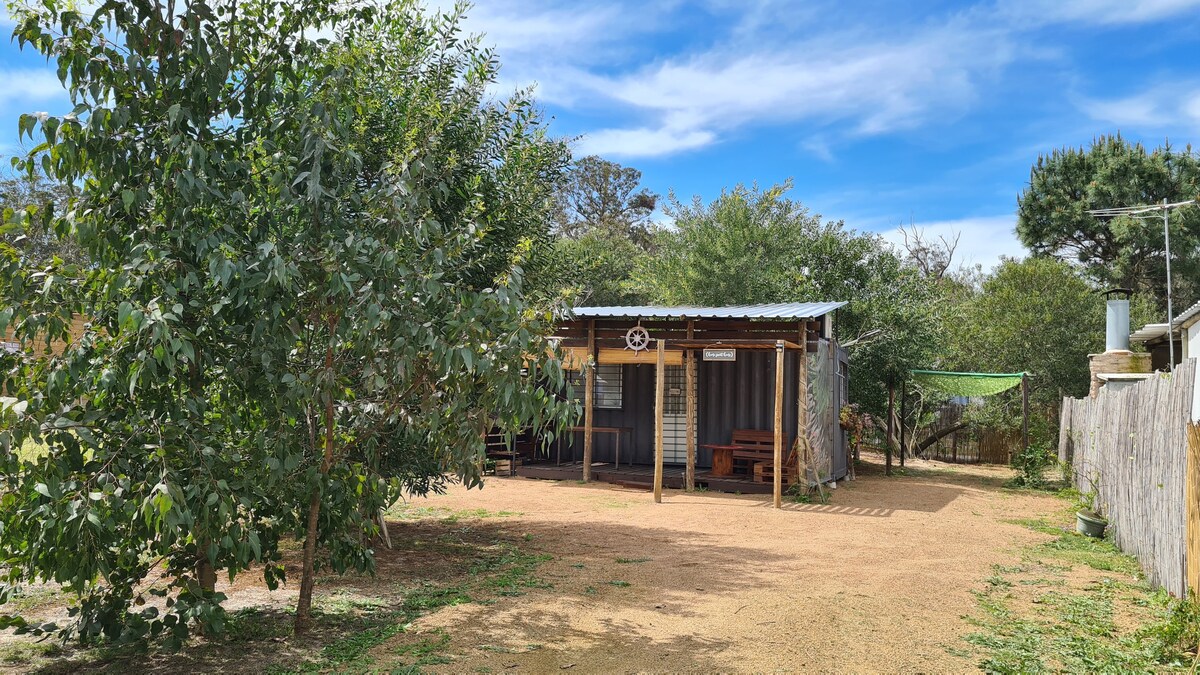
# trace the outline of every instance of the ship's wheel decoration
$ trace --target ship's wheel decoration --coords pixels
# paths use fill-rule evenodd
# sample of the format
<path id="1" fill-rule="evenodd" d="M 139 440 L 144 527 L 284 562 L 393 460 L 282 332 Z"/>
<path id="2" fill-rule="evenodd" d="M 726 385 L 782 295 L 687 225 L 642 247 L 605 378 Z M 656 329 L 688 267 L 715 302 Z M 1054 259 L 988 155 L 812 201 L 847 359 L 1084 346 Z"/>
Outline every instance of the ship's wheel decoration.
<path id="1" fill-rule="evenodd" d="M 625 337 L 626 348 L 637 352 L 647 350 L 651 339 L 647 330 L 639 325 L 627 330 Z"/>

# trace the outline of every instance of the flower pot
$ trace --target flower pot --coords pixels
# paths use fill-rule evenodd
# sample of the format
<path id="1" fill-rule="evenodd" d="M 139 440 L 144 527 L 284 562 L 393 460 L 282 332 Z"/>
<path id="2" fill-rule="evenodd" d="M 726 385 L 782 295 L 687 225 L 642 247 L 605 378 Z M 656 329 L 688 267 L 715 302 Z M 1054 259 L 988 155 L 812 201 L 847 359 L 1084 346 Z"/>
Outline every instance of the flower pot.
<path id="1" fill-rule="evenodd" d="M 1088 510 L 1081 510 L 1077 512 L 1077 532 L 1086 536 L 1097 538 L 1103 538 L 1106 527 L 1108 523 L 1106 519 L 1092 511 Z"/>

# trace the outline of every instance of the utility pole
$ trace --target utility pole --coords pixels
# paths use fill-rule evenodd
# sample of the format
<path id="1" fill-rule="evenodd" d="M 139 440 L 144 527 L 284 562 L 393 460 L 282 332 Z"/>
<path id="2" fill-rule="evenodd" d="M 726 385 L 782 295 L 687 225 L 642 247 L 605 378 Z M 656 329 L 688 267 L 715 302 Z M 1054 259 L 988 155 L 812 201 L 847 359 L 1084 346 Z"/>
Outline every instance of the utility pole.
<path id="1" fill-rule="evenodd" d="M 1172 203 L 1168 203 L 1168 199 L 1164 197 L 1161 204 L 1106 208 L 1089 210 L 1089 214 L 1098 218 L 1111 218 L 1125 216 L 1141 219 L 1149 218 L 1149 213 L 1161 210 L 1163 219 L 1165 260 L 1166 260 L 1166 288 L 1168 317 L 1167 326 L 1167 333 L 1169 349 L 1170 372 L 1174 373 L 1175 355 L 1174 342 L 1175 332 L 1174 325 L 1170 246 L 1169 235 L 1169 213 L 1173 209 L 1200 204 L 1200 200 L 1195 199 Z"/>
<path id="2" fill-rule="evenodd" d="M 1168 319 L 1168 339 L 1170 372 L 1174 372 L 1175 357 L 1172 294 L 1171 259 L 1169 235 L 1169 214 L 1170 210 L 1167 205 L 1167 200 L 1164 196 L 1162 208 L 1163 216 L 1167 284 L 1166 287 Z"/>

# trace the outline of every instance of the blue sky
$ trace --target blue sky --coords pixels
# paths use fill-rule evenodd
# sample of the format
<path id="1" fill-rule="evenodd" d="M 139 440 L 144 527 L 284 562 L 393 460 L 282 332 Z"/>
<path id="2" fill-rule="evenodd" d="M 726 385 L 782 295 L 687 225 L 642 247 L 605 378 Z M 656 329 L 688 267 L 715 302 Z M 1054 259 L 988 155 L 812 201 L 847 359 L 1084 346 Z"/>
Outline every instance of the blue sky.
<path id="1" fill-rule="evenodd" d="M 737 182 L 767 185 L 793 178 L 793 196 L 824 216 L 895 238 L 897 226 L 911 221 L 933 236 L 961 232 L 960 251 L 967 261 L 991 266 L 999 255 L 1022 252 L 1013 233 L 1015 201 L 1038 154 L 1117 131 L 1146 145 L 1200 143 L 1200 0 L 996 0 L 981 2 L 855 0 L 799 2 L 756 0 L 566 2 L 554 0 L 479 0 L 468 16 L 468 30 L 484 33 L 503 64 L 501 91 L 532 83 L 557 135 L 575 137 L 576 154 L 596 154 L 640 169 L 650 190 L 711 199 Z M 17 114 L 30 111 L 67 112 L 67 105 L 51 69 L 42 59 L 3 43 L 0 52 L 0 154 L 15 152 Z"/>

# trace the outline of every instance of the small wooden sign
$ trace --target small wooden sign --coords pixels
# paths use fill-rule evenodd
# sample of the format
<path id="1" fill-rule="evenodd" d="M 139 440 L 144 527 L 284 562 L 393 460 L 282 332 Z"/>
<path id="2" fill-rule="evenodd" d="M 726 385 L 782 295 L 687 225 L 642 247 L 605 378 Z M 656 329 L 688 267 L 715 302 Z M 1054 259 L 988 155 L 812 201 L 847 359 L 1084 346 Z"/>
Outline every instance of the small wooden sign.
<path id="1" fill-rule="evenodd" d="M 736 361 L 736 349 L 708 348 L 703 350 L 702 357 L 703 361 L 731 362 Z"/>

